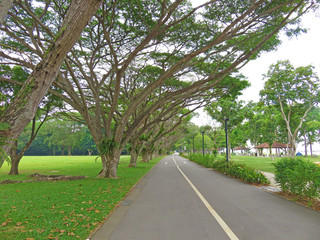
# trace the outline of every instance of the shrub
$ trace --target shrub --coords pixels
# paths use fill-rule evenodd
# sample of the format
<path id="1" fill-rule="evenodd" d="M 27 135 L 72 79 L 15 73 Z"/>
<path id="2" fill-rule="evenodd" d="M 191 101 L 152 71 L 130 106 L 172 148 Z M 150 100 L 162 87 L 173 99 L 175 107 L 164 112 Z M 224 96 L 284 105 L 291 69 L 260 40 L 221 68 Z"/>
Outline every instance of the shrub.
<path id="1" fill-rule="evenodd" d="M 280 185 L 283 191 L 289 191 L 295 194 L 310 197 L 315 197 L 319 196 L 320 180 L 320 167 L 313 163 L 302 159 L 303 158 L 284 158 L 279 161 L 273 164 L 275 167 L 275 179 Z"/>
<path id="2" fill-rule="evenodd" d="M 207 155 L 203 156 L 200 154 L 193 154 L 189 156 L 189 160 L 197 163 L 206 167 L 215 169 L 216 170 L 221 173 L 229 175 L 236 178 L 242 179 L 243 181 L 251 183 L 267 184 L 271 183 L 269 181 L 261 172 L 251 168 L 247 167 L 246 165 L 232 162 L 228 162 L 228 163 L 224 160 L 216 160 L 216 157 L 213 155 Z"/>

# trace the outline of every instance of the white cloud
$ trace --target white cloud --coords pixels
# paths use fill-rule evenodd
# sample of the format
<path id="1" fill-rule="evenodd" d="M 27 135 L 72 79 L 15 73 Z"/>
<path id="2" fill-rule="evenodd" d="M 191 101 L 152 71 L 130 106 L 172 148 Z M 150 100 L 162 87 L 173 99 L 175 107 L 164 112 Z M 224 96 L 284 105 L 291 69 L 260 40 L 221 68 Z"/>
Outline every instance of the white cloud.
<path id="1" fill-rule="evenodd" d="M 259 92 L 263 87 L 264 82 L 262 75 L 267 73 L 270 65 L 275 63 L 279 60 L 289 60 L 295 67 L 302 66 L 313 65 L 315 68 L 317 73 L 320 74 L 320 60 L 319 56 L 320 52 L 320 43 L 319 45 L 320 33 L 319 29 L 320 23 L 320 17 L 316 17 L 314 13 L 312 12 L 303 16 L 301 26 L 308 29 L 307 33 L 289 39 L 284 35 L 281 36 L 282 43 L 276 51 L 262 54 L 260 58 L 249 63 L 241 69 L 241 73 L 248 77 L 249 82 L 251 83 L 251 87 L 245 90 L 243 96 L 239 99 L 246 100 L 250 100 L 259 101 Z"/>

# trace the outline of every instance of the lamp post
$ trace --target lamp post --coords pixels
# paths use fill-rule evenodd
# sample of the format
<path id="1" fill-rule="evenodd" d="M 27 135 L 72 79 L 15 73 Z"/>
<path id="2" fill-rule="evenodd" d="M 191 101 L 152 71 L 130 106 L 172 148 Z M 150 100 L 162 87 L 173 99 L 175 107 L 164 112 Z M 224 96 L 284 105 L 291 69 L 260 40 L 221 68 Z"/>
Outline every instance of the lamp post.
<path id="1" fill-rule="evenodd" d="M 195 137 L 193 135 L 193 155 L 195 151 L 194 146 L 194 139 Z"/>
<path id="2" fill-rule="evenodd" d="M 204 152 L 204 135 L 205 131 L 203 130 L 201 131 L 202 137 L 202 145 L 203 153 L 203 157 L 205 155 Z"/>
<path id="3" fill-rule="evenodd" d="M 227 118 L 224 119 L 225 123 L 225 127 L 226 139 L 226 158 L 227 164 L 229 160 L 229 156 L 228 143 L 228 134 L 227 123 L 229 119 Z"/>

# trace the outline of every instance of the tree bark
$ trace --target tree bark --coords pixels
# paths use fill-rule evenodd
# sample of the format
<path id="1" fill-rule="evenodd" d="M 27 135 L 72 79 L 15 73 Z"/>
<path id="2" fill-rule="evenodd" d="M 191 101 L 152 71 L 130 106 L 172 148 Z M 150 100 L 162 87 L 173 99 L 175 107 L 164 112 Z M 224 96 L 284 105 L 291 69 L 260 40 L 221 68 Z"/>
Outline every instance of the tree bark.
<path id="1" fill-rule="evenodd" d="M 93 150 L 88 149 L 88 156 L 91 156 L 93 151 Z"/>
<path id="2" fill-rule="evenodd" d="M 69 156 L 73 155 L 71 153 L 71 147 L 68 147 L 68 156 Z"/>
<path id="3" fill-rule="evenodd" d="M 306 136 L 304 133 L 304 138 L 305 152 L 305 157 L 307 157 L 307 143 Z"/>
<path id="4" fill-rule="evenodd" d="M 272 144 L 271 147 L 269 145 L 269 150 L 271 161 L 275 160 L 274 159 L 272 152 Z"/>
<path id="5" fill-rule="evenodd" d="M 12 5 L 14 0 L 2 0 L 0 3 L 0 26 L 2 25 L 4 21 L 6 16 Z"/>
<path id="6" fill-rule="evenodd" d="M 18 169 L 19 163 L 22 157 L 22 155 L 20 154 L 18 154 L 18 148 L 17 150 L 18 144 L 17 140 L 15 140 L 12 148 L 10 152 L 11 163 L 11 167 L 10 170 L 9 175 L 17 175 L 19 174 Z"/>
<path id="7" fill-rule="evenodd" d="M 149 163 L 150 161 L 150 152 L 148 151 L 146 152 L 142 155 L 142 162 L 145 163 Z"/>
<path id="8" fill-rule="evenodd" d="M 117 178 L 117 171 L 120 158 L 121 150 L 120 150 L 117 148 L 115 148 L 109 153 L 104 156 L 101 157 L 102 163 L 103 168 L 102 169 L 98 175 L 97 177 L 104 178 L 110 178 L 114 179 Z"/>
<path id="9" fill-rule="evenodd" d="M 310 148 L 310 153 L 312 157 L 313 155 L 312 145 L 312 141 L 309 134 L 308 136 Z"/>
<path id="10" fill-rule="evenodd" d="M 131 149 L 130 156 L 130 163 L 128 167 L 137 167 L 137 163 L 138 155 L 136 150 Z"/>
<path id="11" fill-rule="evenodd" d="M 76 1 L 71 1 L 70 7 L 58 34 L 56 40 L 53 45 L 49 47 L 47 52 L 42 60 L 35 68 L 31 74 L 15 99 L 8 107 L 4 113 L 0 115 L 0 123 L 5 123 L 10 126 L 6 129 L 0 131 L 0 135 L 12 139 L 17 139 L 29 122 L 33 119 L 38 108 L 39 103 L 48 91 L 51 85 L 55 79 L 62 63 L 66 55 L 78 39 L 88 22 L 101 4 L 101 0 L 80 0 Z M 4 150 L 8 153 L 11 148 L 9 143 L 8 145 L 4 146 Z M 0 167 L 3 162 L 0 158 Z"/>

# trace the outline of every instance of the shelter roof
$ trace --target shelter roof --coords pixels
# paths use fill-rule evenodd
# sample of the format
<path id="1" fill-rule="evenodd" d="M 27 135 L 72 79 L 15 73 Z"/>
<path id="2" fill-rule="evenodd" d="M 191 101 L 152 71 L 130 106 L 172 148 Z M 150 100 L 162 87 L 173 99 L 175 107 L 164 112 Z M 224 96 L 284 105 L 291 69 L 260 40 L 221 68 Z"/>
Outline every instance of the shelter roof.
<path id="1" fill-rule="evenodd" d="M 251 149 L 241 146 L 237 147 L 235 147 L 234 150 L 249 150 Z"/>
<path id="2" fill-rule="evenodd" d="M 274 141 L 271 147 L 272 148 L 284 148 L 291 147 L 291 145 L 289 144 L 285 144 L 277 142 Z M 268 143 L 265 143 L 261 144 L 257 146 L 253 147 L 258 149 L 261 148 L 269 148 L 269 144 Z"/>

